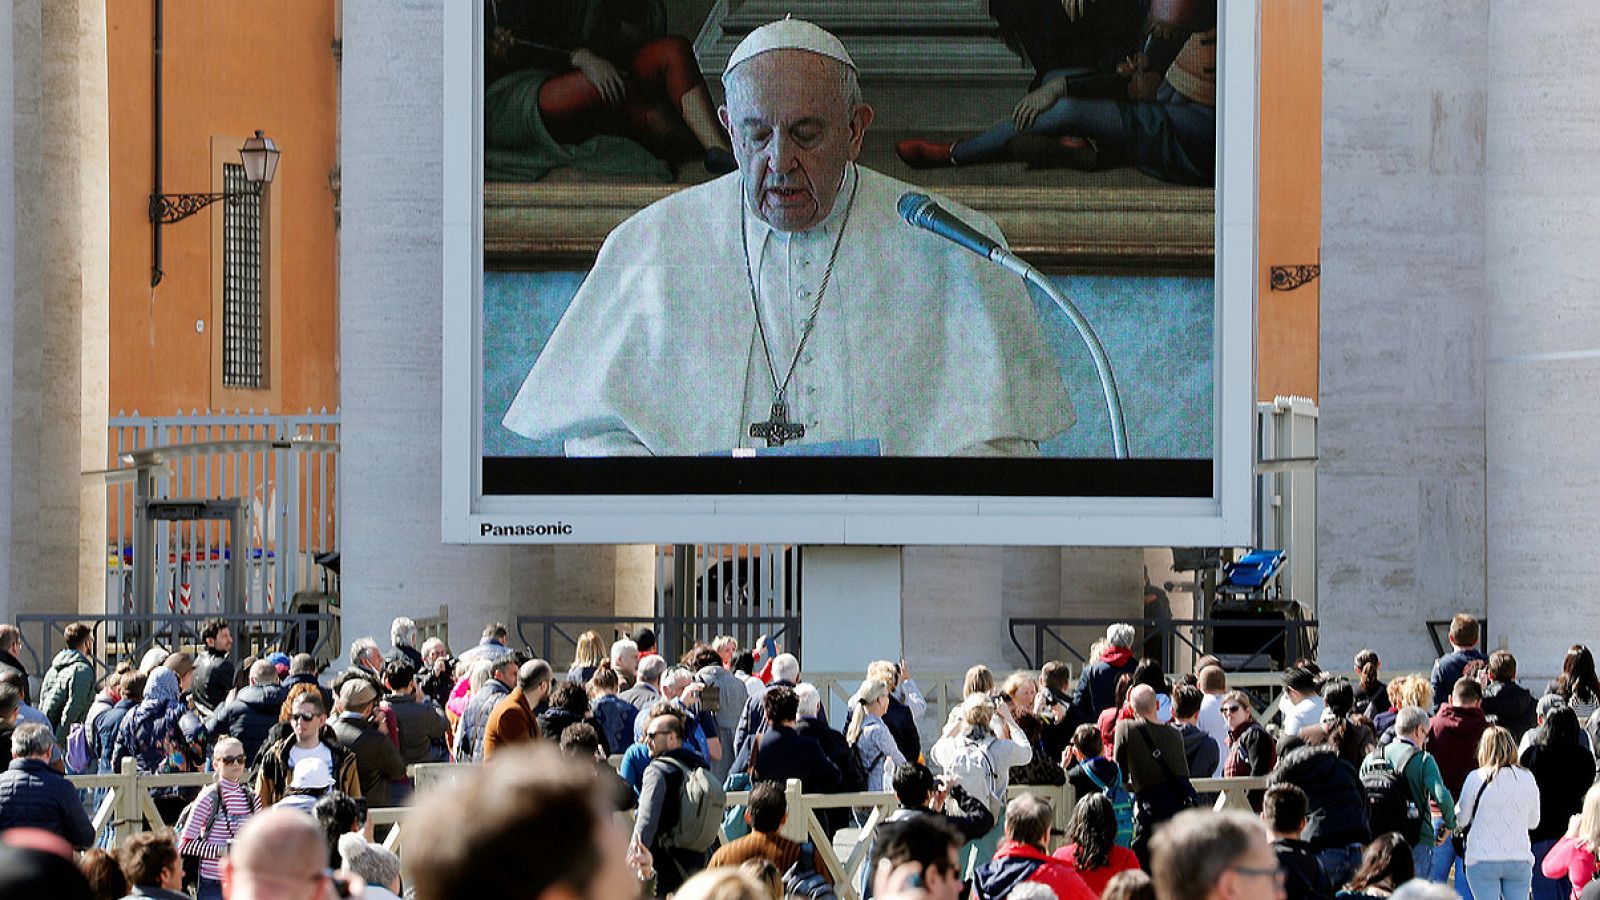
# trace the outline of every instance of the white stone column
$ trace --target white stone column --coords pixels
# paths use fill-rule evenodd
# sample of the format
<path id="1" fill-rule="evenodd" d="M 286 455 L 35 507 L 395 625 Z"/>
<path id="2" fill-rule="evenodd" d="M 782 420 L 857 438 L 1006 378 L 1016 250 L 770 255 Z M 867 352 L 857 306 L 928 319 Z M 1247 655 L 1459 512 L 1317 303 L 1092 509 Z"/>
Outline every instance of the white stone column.
<path id="1" fill-rule="evenodd" d="M 1593 624 L 1600 613 L 1600 476 L 1596 476 L 1595 425 L 1600 419 L 1600 294 L 1595 287 L 1596 235 L 1600 233 L 1600 185 L 1595 176 L 1600 127 L 1593 112 L 1600 107 L 1600 34 L 1584 26 L 1595 10 L 1581 0 L 1562 0 L 1527 9 L 1515 4 L 1491 4 L 1488 21 L 1487 186 L 1485 207 L 1487 286 L 1487 357 L 1486 372 L 1488 648 L 1506 638 L 1526 685 L 1537 692 L 1546 678 L 1559 672 L 1565 650 L 1574 643 L 1594 644 Z"/>
<path id="2" fill-rule="evenodd" d="M 1404 3 L 1326 0 L 1324 16 L 1320 404 L 1317 535 L 1320 654 L 1330 668 L 1343 670 L 1363 645 L 1377 649 L 1389 673 L 1426 669 L 1434 655 L 1422 622 L 1485 609 L 1484 222 L 1484 120 L 1492 57 L 1487 40 L 1490 4 L 1483 0 L 1416 0 Z M 1541 10 L 1516 14 L 1518 19 L 1563 20 Z"/>
<path id="3" fill-rule="evenodd" d="M 871 661 L 881 659 L 898 660 L 906 655 L 902 641 L 903 601 L 902 550 L 898 547 L 867 546 L 863 547 L 807 546 L 803 551 L 801 572 L 804 612 L 802 619 L 802 673 L 844 674 L 839 687 L 847 694 L 855 689 Z M 842 723 L 845 709 L 835 697 L 828 713 Z"/>
<path id="4" fill-rule="evenodd" d="M 23 613 L 97 611 L 104 606 L 106 492 L 102 482 L 84 478 L 81 472 L 106 467 L 109 256 L 109 174 L 105 4 L 91 0 L 19 0 L 0 9 L 0 593 L 0 619 Z"/>

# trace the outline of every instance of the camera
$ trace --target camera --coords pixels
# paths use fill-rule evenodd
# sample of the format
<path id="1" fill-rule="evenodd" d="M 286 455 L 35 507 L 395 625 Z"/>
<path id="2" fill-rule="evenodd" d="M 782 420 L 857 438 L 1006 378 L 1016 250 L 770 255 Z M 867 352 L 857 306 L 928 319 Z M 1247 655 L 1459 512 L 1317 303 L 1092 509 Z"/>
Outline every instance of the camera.
<path id="1" fill-rule="evenodd" d="M 721 708 L 720 697 L 720 689 L 715 680 L 715 673 L 711 671 L 711 666 L 694 675 L 696 683 L 702 685 L 700 692 L 700 704 L 703 711 L 714 714 L 719 713 Z"/>

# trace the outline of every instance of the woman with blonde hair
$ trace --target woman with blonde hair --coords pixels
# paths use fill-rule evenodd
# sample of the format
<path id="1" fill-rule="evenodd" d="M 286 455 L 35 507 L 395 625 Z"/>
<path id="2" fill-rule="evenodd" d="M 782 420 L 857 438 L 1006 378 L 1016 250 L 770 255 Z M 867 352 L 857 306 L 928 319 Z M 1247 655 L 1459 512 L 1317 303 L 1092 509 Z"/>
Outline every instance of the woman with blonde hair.
<path id="1" fill-rule="evenodd" d="M 602 659 L 608 659 L 608 648 L 603 644 L 600 636 L 597 632 L 590 630 L 582 633 L 578 639 L 573 662 L 567 673 L 566 680 L 582 684 L 588 683 Z"/>
<path id="2" fill-rule="evenodd" d="M 982 802 L 995 818 L 995 825 L 989 833 L 963 848 L 961 857 L 967 864 L 966 877 L 975 866 L 987 863 L 993 855 L 1003 834 L 1005 805 L 1011 767 L 1027 765 L 1034 754 L 1020 727 L 1010 728 L 1010 738 L 998 737 L 991 725 L 1010 715 L 1006 704 L 994 704 L 986 694 L 972 694 L 958 708 L 962 728 L 954 734 L 946 734 L 930 750 L 929 759 L 949 781 L 959 784 L 968 794 Z"/>
<path id="3" fill-rule="evenodd" d="M 740 867 L 720 867 L 701 871 L 690 878 L 677 890 L 675 897 L 679 900 L 773 900 L 768 887 Z"/>
<path id="4" fill-rule="evenodd" d="M 868 791 L 889 790 L 889 773 L 906 761 L 882 717 L 890 702 L 889 687 L 884 681 L 869 678 L 863 681 L 857 691 L 849 700 L 850 718 L 845 737 L 866 775 Z"/>
<path id="5" fill-rule="evenodd" d="M 1585 794 L 1581 813 L 1570 818 L 1567 832 L 1546 855 L 1541 865 L 1542 874 L 1551 879 L 1565 878 L 1571 883 L 1571 900 L 1577 900 L 1594 876 L 1600 847 L 1600 783 L 1590 787 Z"/>
<path id="6" fill-rule="evenodd" d="M 1409 706 L 1416 706 L 1424 710 L 1433 710 L 1433 692 L 1431 682 L 1427 676 L 1419 674 L 1396 676 L 1386 687 L 1391 709 L 1374 718 L 1374 728 L 1380 735 L 1391 730 L 1400 709 Z"/>
<path id="7" fill-rule="evenodd" d="M 1475 900 L 1526 900 L 1530 896 L 1533 862 L 1529 832 L 1539 824 L 1540 808 L 1539 788 L 1532 772 L 1518 764 L 1517 741 L 1507 729 L 1496 725 L 1488 727 L 1480 737 L 1477 755 L 1479 768 L 1467 774 L 1457 805 L 1458 834 L 1464 844 L 1467 880 Z"/>
<path id="8" fill-rule="evenodd" d="M 883 717 L 903 756 L 910 760 L 919 759 L 921 754 L 921 741 L 917 723 L 926 712 L 927 702 L 908 673 L 904 660 L 897 664 L 889 660 L 877 660 L 869 664 L 866 678 L 882 680 L 890 687 L 890 705 Z"/>

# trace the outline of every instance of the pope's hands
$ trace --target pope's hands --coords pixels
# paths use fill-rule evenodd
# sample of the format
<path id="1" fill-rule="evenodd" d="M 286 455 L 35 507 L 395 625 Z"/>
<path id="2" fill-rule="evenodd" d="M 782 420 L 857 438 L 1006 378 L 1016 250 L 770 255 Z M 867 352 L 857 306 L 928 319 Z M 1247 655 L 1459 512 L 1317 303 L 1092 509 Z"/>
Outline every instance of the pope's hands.
<path id="1" fill-rule="evenodd" d="M 579 48 L 571 53 L 571 61 L 598 90 L 603 101 L 611 105 L 619 105 L 626 96 L 626 84 L 622 74 L 615 65 L 586 48 Z"/>

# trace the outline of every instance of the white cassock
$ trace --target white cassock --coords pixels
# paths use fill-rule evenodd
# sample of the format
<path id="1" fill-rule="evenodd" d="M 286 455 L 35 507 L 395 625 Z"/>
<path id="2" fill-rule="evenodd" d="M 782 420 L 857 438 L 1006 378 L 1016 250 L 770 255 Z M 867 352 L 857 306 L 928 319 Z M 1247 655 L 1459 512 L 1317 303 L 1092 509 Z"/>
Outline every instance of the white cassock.
<path id="1" fill-rule="evenodd" d="M 630 217 L 607 237 L 594 265 L 536 361 L 505 417 L 505 427 L 535 440 L 562 439 L 568 456 L 621 455 L 690 456 L 766 446 L 749 428 L 770 418 L 775 389 L 752 306 L 750 273 L 755 273 L 768 346 L 779 382 L 796 360 L 785 396 L 789 420 L 804 424 L 805 434 L 789 446 L 827 445 L 891 456 L 1027 455 L 1074 423 L 1075 415 L 1023 281 L 972 253 L 904 222 L 895 211 L 899 196 L 915 187 L 853 164 L 829 217 L 807 232 L 778 232 L 752 214 L 744 215 L 748 258 L 739 234 L 743 196 L 738 172 L 676 193 Z M 846 232 L 811 335 L 797 359 L 795 351 L 842 224 Z M 935 199 L 995 240 L 1004 240 L 994 222 L 962 206 Z M 845 210 L 852 189 L 857 193 L 846 223 Z"/>

